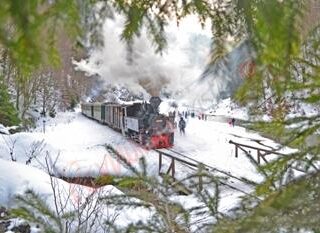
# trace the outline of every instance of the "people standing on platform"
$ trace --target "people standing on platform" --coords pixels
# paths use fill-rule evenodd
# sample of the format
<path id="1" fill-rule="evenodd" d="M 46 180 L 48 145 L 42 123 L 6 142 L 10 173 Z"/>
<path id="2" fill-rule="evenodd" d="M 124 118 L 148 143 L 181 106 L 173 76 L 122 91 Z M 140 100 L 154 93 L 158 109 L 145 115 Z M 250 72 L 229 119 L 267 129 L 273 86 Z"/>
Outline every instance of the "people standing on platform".
<path id="1" fill-rule="evenodd" d="M 180 131 L 181 136 L 183 134 L 184 136 L 185 132 L 186 122 L 185 121 L 182 116 L 181 118 L 180 116 L 179 124 L 178 124 Z"/>
<path id="2" fill-rule="evenodd" d="M 229 122 L 230 126 L 234 127 L 235 125 L 235 118 L 231 118 Z"/>

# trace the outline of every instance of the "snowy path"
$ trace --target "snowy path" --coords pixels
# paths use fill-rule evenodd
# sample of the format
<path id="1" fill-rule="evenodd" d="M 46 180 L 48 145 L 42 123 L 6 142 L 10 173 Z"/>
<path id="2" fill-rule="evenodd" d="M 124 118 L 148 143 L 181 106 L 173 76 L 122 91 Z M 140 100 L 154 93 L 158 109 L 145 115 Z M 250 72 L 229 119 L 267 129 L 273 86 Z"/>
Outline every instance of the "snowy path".
<path id="1" fill-rule="evenodd" d="M 257 182 L 261 181 L 261 177 L 257 173 L 255 168 L 246 157 L 244 153 L 240 151 L 238 158 L 235 158 L 235 146 L 229 143 L 230 140 L 249 145 L 270 150 L 270 147 L 275 148 L 280 146 L 268 139 L 264 138 L 257 134 L 249 132 L 244 128 L 236 126 L 232 127 L 227 123 L 208 121 L 204 121 L 196 119 L 189 119 L 186 130 L 186 135 L 181 135 L 177 132 L 175 135 L 175 144 L 173 148 L 174 150 L 179 151 L 190 157 L 202 162 L 210 166 L 229 172 L 235 176 L 240 176 Z M 258 140 L 260 144 L 256 142 Z"/>

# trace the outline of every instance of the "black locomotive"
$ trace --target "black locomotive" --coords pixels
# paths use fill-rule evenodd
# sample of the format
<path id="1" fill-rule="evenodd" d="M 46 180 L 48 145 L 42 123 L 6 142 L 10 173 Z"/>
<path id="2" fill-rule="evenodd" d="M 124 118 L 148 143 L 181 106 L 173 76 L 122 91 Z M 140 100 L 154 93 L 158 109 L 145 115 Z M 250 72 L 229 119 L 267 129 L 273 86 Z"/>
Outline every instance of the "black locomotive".
<path id="1" fill-rule="evenodd" d="M 151 97 L 149 103 L 143 102 L 129 104 L 107 103 L 82 103 L 81 105 L 82 113 L 86 116 L 107 125 L 123 134 L 128 136 L 147 148 L 164 148 L 171 147 L 174 142 L 174 123 L 172 119 L 160 113 L 158 108 L 161 102 L 160 97 Z"/>

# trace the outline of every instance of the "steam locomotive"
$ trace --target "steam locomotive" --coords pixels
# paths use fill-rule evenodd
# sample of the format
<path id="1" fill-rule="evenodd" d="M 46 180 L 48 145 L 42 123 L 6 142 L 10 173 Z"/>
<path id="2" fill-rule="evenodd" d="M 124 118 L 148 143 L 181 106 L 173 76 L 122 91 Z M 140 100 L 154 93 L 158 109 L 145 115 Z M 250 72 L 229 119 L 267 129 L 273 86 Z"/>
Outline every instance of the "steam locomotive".
<path id="1" fill-rule="evenodd" d="M 174 140 L 174 119 L 168 117 L 160 113 L 158 108 L 161 102 L 160 97 L 151 97 L 148 104 L 145 102 L 128 104 L 108 103 L 82 103 L 81 106 L 82 114 L 103 124 L 105 124 L 117 131 L 131 138 L 145 147 L 149 149 L 162 148 L 167 148 L 173 146 Z"/>

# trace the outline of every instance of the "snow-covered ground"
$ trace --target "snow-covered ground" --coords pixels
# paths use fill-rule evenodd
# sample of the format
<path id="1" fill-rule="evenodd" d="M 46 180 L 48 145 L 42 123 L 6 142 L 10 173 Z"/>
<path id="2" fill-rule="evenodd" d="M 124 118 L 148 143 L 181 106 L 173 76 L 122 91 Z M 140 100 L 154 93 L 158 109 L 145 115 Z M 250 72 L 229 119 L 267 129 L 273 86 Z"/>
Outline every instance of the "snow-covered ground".
<path id="1" fill-rule="evenodd" d="M 249 119 L 247 107 L 240 107 L 234 103 L 231 99 L 232 98 L 228 98 L 220 101 L 219 102 L 215 107 L 206 111 L 206 114 L 211 115 L 218 115 L 233 118 L 247 120 Z"/>
<path id="2" fill-rule="evenodd" d="M 110 196 L 123 195 L 123 193 L 115 187 L 110 185 L 97 189 L 79 185 L 71 184 L 59 179 L 52 177 L 52 181 L 49 175 L 45 172 L 33 167 L 0 159 L 0 169 L 1 173 L 0 178 L 0 206 L 12 207 L 16 207 L 16 201 L 14 197 L 17 195 L 24 195 L 26 190 L 33 190 L 43 198 L 52 210 L 55 210 L 55 202 L 58 206 L 59 210 L 65 209 L 63 213 L 74 210 L 78 206 L 86 201 L 89 196 L 94 202 L 98 200 L 98 198 L 106 198 Z M 111 220 L 115 220 L 115 225 L 123 227 L 133 222 L 144 221 L 148 220 L 152 215 L 153 211 L 141 207 L 135 208 L 128 208 L 124 211 L 119 211 L 116 207 L 101 203 L 99 207 L 99 214 L 99 221 Z M 53 186 L 57 195 L 60 196 L 55 200 L 53 194 Z M 85 206 L 89 213 L 92 206 Z M 132 198 L 130 198 L 131 201 L 139 201 Z M 83 218 L 88 217 L 84 215 Z M 60 203 L 64 206 L 63 208 Z"/>
<path id="3" fill-rule="evenodd" d="M 34 132 L 28 133 L 19 133 L 12 135 L 0 135 L 0 157 L 9 160 L 13 157 L 19 162 L 24 163 L 32 156 L 36 156 L 31 161 L 31 165 L 45 170 L 45 156 L 49 157 L 51 165 L 54 165 L 56 175 L 67 176 L 97 176 L 101 174 L 124 175 L 128 175 L 129 171 L 122 166 L 114 157 L 109 154 L 105 147 L 106 144 L 111 145 L 121 154 L 134 166 L 138 166 L 140 157 L 144 156 L 147 160 L 150 174 L 156 174 L 157 162 L 158 162 L 157 153 L 143 149 L 142 147 L 109 128 L 85 117 L 80 112 L 61 113 L 56 119 L 51 119 L 46 122 L 45 133 L 43 133 L 42 122 Z M 229 144 L 229 140 L 266 149 L 275 148 L 280 146 L 268 139 L 262 137 L 256 133 L 249 132 L 245 129 L 237 126 L 233 127 L 226 123 L 199 120 L 195 118 L 187 118 L 186 135 L 180 135 L 178 131 L 175 132 L 175 144 L 173 149 L 184 153 L 197 160 L 212 166 L 232 173 L 241 176 L 254 179 L 256 178 L 256 172 L 254 168 L 244 155 L 240 153 L 239 157 L 235 159 L 234 152 L 234 146 Z M 256 141 L 260 141 L 259 145 Z"/>
<path id="4" fill-rule="evenodd" d="M 9 130 L 1 124 L 0 125 L 0 134 L 9 134 Z"/>
<path id="5" fill-rule="evenodd" d="M 158 152 L 145 150 L 135 143 L 109 128 L 85 117 L 79 111 L 75 112 L 60 113 L 55 119 L 48 119 L 45 123 L 45 133 L 42 119 L 37 128 L 32 132 L 19 133 L 12 135 L 0 135 L 0 205 L 12 206 L 14 195 L 23 193 L 26 189 L 31 188 L 44 195 L 52 194 L 49 177 L 47 173 L 46 157 L 53 173 L 57 176 L 74 177 L 88 176 L 93 177 L 105 174 L 122 176 L 131 174 L 117 159 L 106 150 L 105 145 L 110 144 L 135 167 L 139 168 L 139 158 L 144 157 L 147 163 L 147 168 L 149 175 L 158 176 Z M 232 127 L 227 123 L 199 120 L 195 118 L 187 118 L 186 134 L 182 135 L 176 130 L 175 135 L 175 144 L 172 149 L 181 152 L 190 157 L 211 166 L 230 173 L 235 176 L 243 177 L 258 182 L 262 180 L 255 168 L 246 157 L 243 152 L 239 151 L 239 155 L 236 159 L 234 145 L 230 144 L 229 140 L 266 149 L 275 148 L 280 148 L 280 146 L 268 139 L 262 137 L 256 133 L 250 132 L 239 126 Z M 239 194 L 228 193 L 222 201 L 221 210 L 226 212 L 236 204 Z M 139 216 L 135 214 L 131 218 L 123 217 L 127 222 L 150 217 L 150 212 L 143 210 Z M 186 175 L 189 171 L 180 169 L 176 172 L 180 178 Z M 120 191 L 110 185 L 103 188 L 112 193 Z M 66 190 L 70 190 L 70 186 L 76 186 L 59 180 L 61 184 Z M 188 198 L 177 197 L 184 204 Z M 290 149 L 282 149 L 281 152 L 288 153 Z M 131 212 L 122 211 L 124 217 Z M 11 162 L 12 158 L 18 162 Z M 52 203 L 52 196 L 50 201 Z"/>
<path id="6" fill-rule="evenodd" d="M 232 118 L 244 120 L 249 120 L 248 109 L 245 107 L 241 107 L 234 103 L 231 98 L 227 98 L 219 101 L 217 104 L 207 103 L 197 102 L 197 104 L 192 105 L 185 100 L 180 100 L 179 107 L 176 101 L 172 99 L 168 99 L 160 104 L 160 112 L 165 113 L 176 111 L 179 111 L 180 113 L 185 112 L 194 113 L 196 117 L 201 117 L 202 114 L 206 115 L 207 120 L 226 122 L 228 118 Z"/>

